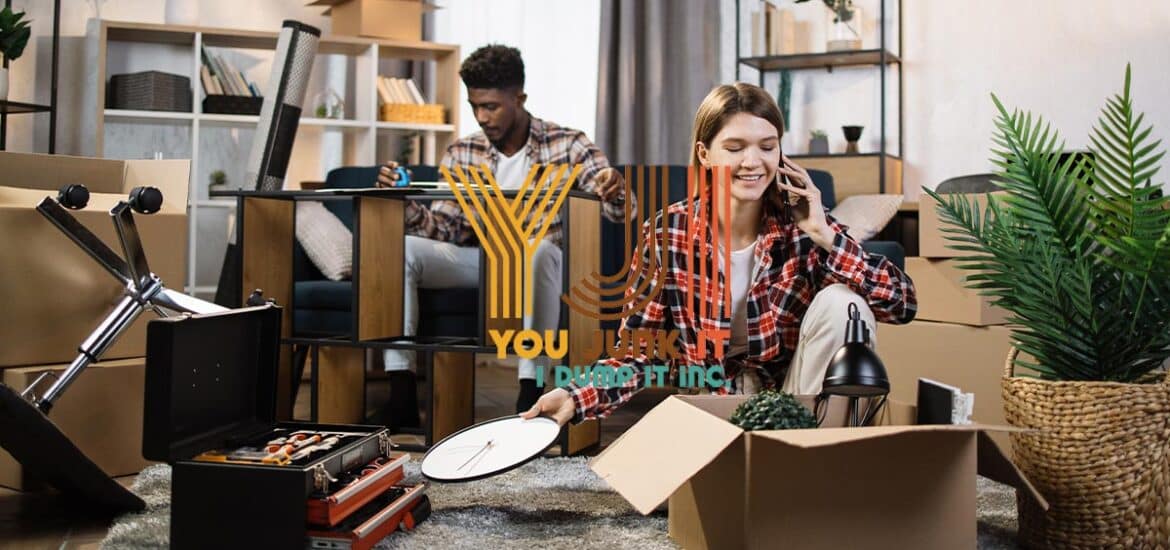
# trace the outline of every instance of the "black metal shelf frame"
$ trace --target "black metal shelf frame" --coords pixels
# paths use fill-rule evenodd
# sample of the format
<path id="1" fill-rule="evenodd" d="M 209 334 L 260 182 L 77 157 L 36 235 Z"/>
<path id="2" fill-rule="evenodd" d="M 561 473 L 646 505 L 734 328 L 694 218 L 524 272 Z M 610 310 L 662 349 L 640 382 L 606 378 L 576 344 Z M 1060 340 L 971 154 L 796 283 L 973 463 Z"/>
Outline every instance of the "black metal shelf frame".
<path id="1" fill-rule="evenodd" d="M 833 67 L 843 67 L 869 65 L 878 67 L 880 75 L 880 142 L 878 154 L 883 157 L 889 156 L 900 159 L 904 153 L 904 73 L 900 59 L 904 55 L 903 44 L 903 0 L 897 0 L 897 54 L 888 51 L 888 39 L 886 30 L 887 10 L 887 0 L 880 0 L 880 9 L 878 21 L 879 43 L 877 50 L 863 50 L 854 53 L 877 53 L 877 61 L 861 63 L 850 60 L 849 52 L 833 52 L 771 56 L 743 57 L 741 53 L 741 0 L 735 0 L 735 51 L 736 55 L 735 78 L 739 82 L 742 65 L 757 67 L 758 74 L 758 85 L 763 87 L 766 74 L 785 69 L 781 68 L 767 68 L 767 64 L 784 65 L 785 59 L 797 62 L 806 59 L 824 57 L 827 63 L 789 67 L 788 70 L 805 70 L 823 67 L 831 72 Z M 889 154 L 887 147 L 887 74 L 890 65 L 898 65 L 898 155 Z M 886 162 L 879 162 L 879 192 L 886 193 Z M 832 54 L 844 54 L 837 56 L 843 61 L 834 61 Z"/>
<path id="2" fill-rule="evenodd" d="M 18 114 L 42 112 L 49 112 L 50 119 L 48 154 L 55 154 L 59 66 L 60 10 L 60 0 L 54 0 L 53 4 L 54 8 L 52 40 L 50 105 L 46 106 L 11 102 L 0 110 L 0 151 L 6 150 L 8 115 L 13 114 Z M 11 0 L 5 0 L 5 7 L 11 8 Z M 8 68 L 9 62 L 6 58 L 3 62 L 3 68 Z M 9 106 L 14 106 L 15 110 L 9 110 Z"/>

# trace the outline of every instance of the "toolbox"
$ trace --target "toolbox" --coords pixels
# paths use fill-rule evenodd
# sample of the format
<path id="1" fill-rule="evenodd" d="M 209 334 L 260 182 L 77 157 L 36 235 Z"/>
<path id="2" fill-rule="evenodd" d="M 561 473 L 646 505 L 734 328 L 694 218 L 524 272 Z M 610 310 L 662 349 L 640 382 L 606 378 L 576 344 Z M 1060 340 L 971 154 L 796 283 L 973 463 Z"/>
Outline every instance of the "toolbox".
<path id="1" fill-rule="evenodd" d="M 385 427 L 279 422 L 275 418 L 281 309 L 272 304 L 203 315 L 186 315 L 155 320 L 148 323 L 143 440 L 143 457 L 172 465 L 171 548 L 251 547 L 262 548 L 304 548 L 312 543 L 307 534 L 309 522 L 320 523 L 326 531 L 346 526 L 372 505 L 389 510 L 398 500 L 391 484 L 401 481 L 402 467 L 409 455 L 392 452 L 389 435 Z M 418 507 L 425 485 L 407 488 L 413 497 L 399 503 L 398 513 Z"/>

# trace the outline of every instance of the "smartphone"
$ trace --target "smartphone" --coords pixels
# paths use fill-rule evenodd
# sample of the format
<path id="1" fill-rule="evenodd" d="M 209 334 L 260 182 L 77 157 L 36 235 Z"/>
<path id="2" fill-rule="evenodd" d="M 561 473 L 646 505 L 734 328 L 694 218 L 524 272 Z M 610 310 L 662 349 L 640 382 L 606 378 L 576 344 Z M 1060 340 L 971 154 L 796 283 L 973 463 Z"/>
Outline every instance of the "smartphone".
<path id="1" fill-rule="evenodd" d="M 782 221 L 787 224 L 792 222 L 793 218 L 791 210 L 791 204 L 789 198 L 789 194 L 787 190 L 781 188 L 781 199 L 783 206 L 782 217 Z M 791 185 L 791 184 L 786 175 L 780 172 L 778 167 L 778 176 L 783 183 Z M 784 161 L 784 155 L 782 149 L 780 149 L 780 165 L 782 168 Z"/>

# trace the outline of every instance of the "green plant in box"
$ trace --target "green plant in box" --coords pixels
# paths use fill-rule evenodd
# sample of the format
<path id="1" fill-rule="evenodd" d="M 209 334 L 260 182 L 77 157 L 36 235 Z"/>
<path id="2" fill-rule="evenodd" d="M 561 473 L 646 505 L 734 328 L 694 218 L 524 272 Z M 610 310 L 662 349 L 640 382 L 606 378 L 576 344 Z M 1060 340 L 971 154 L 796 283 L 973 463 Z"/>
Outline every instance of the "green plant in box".
<path id="1" fill-rule="evenodd" d="M 766 390 L 752 396 L 738 407 L 728 421 L 747 431 L 797 429 L 813 428 L 817 427 L 816 419 L 809 410 L 790 394 L 773 390 Z"/>

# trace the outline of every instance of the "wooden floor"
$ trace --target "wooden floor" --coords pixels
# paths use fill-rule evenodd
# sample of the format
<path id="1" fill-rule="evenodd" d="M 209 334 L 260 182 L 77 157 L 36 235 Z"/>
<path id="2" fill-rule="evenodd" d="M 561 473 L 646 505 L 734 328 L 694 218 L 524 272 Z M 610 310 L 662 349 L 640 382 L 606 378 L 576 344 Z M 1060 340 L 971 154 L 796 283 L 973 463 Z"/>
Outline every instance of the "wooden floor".
<path id="1" fill-rule="evenodd" d="M 108 530 L 108 522 L 70 516 L 57 497 L 51 494 L 19 493 L 0 487 L 0 550 L 17 549 L 96 549 Z M 477 420 L 485 420 L 514 413 L 517 388 L 515 367 L 483 360 L 477 365 L 476 412 Z M 648 410 L 670 394 L 666 389 L 650 389 L 644 391 L 602 423 L 602 447 L 613 441 Z M 371 379 L 367 385 L 367 408 L 371 413 L 380 408 L 388 394 L 388 382 Z M 294 414 L 299 418 L 309 417 L 308 388 L 302 385 Z M 117 480 L 128 487 L 134 482 L 135 476 L 125 476 Z M 412 436 L 394 436 L 396 442 L 410 440 Z"/>

